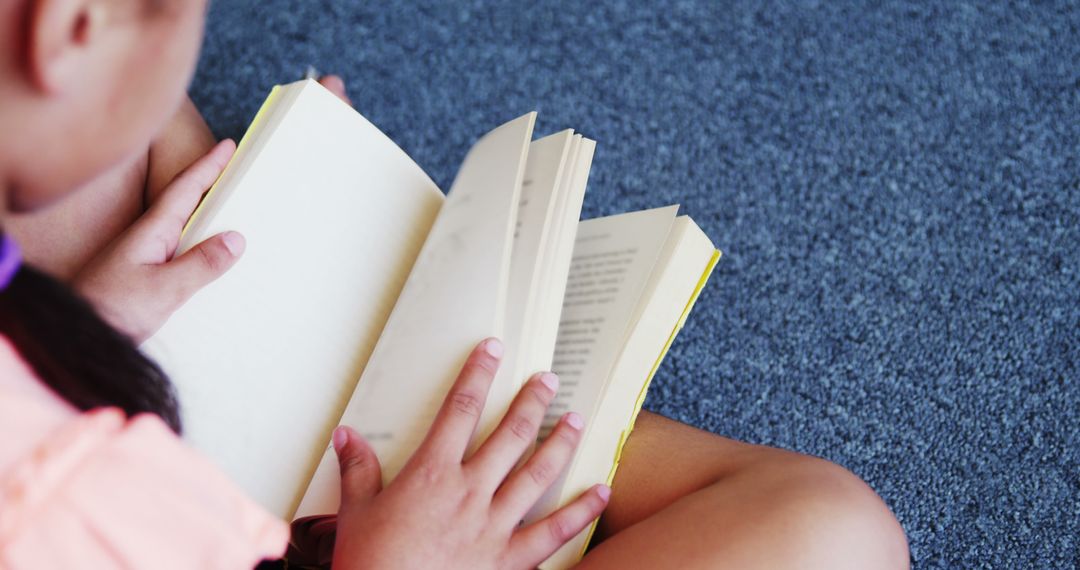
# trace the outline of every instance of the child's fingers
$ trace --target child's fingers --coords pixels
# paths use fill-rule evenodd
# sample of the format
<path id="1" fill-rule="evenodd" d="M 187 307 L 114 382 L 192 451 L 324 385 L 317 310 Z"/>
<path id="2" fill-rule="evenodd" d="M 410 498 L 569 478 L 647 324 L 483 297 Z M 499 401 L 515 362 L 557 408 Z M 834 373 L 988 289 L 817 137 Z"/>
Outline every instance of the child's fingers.
<path id="1" fill-rule="evenodd" d="M 178 307 L 184 303 L 199 290 L 222 275 L 233 266 L 245 249 L 245 240 L 238 232 L 226 232 L 214 236 L 198 244 L 182 255 L 154 269 L 161 272 L 161 283 L 171 289 L 168 299 Z"/>
<path id="2" fill-rule="evenodd" d="M 498 339 L 490 338 L 483 341 L 473 349 L 439 411 L 424 441 L 420 446 L 415 456 L 418 460 L 431 460 L 442 463 L 460 463 L 480 417 L 492 381 L 496 373 L 503 350 L 502 343 Z"/>
<path id="3" fill-rule="evenodd" d="M 484 488 L 494 492 L 521 457 L 534 443 L 546 411 L 557 391 L 558 381 L 556 374 L 546 372 L 532 377 L 519 392 L 499 426 L 467 462 L 467 466 Z"/>
<path id="4" fill-rule="evenodd" d="M 380 463 L 373 449 L 354 429 L 345 426 L 341 426 L 334 430 L 332 440 L 339 462 L 341 486 L 341 507 L 345 509 L 372 498 L 381 490 L 382 480 Z"/>
<path id="5" fill-rule="evenodd" d="M 342 78 L 336 75 L 326 75 L 319 78 L 317 81 L 343 101 L 351 106 L 352 102 L 348 96 L 345 84 Z"/>
<path id="6" fill-rule="evenodd" d="M 206 154 L 176 177 L 166 188 L 161 196 L 139 221 L 139 230 L 143 232 L 148 231 L 161 236 L 166 236 L 170 242 L 168 255 L 171 255 L 179 240 L 180 233 L 201 200 L 204 193 L 212 186 L 226 166 L 236 149 L 235 143 L 230 140 L 223 140 Z"/>
<path id="7" fill-rule="evenodd" d="M 572 411 L 564 416 L 537 450 L 520 469 L 511 474 L 493 498 L 493 510 L 511 521 L 519 521 L 554 482 L 569 462 L 580 439 L 583 425 L 581 417 Z"/>
<path id="8" fill-rule="evenodd" d="M 610 497 L 610 489 L 605 485 L 595 485 L 569 504 L 561 508 L 547 517 L 515 533 L 511 539 L 510 547 L 512 566 L 534 568 L 583 530 L 602 513 Z"/>

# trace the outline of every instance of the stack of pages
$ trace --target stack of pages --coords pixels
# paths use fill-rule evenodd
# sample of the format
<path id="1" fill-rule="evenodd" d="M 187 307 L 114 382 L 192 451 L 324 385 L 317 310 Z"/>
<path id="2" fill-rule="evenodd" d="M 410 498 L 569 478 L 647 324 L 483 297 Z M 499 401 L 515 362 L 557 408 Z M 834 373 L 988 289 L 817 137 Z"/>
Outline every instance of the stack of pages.
<path id="1" fill-rule="evenodd" d="M 720 255 L 696 224 L 673 206 L 578 222 L 596 143 L 568 130 L 532 141 L 535 114 L 524 115 L 487 133 L 470 149 L 446 197 L 409 157 L 367 120 L 313 80 L 275 88 L 260 110 L 233 159 L 190 222 L 182 238 L 181 251 L 223 230 L 237 230 L 247 238 L 247 251 L 232 270 L 196 295 L 143 347 L 172 378 L 179 392 L 187 440 L 215 461 L 259 503 L 285 519 L 336 512 L 339 499 L 338 465 L 328 440 L 335 425 L 353 425 L 373 444 L 389 482 L 416 448 L 469 351 L 484 337 L 499 336 L 507 348 L 474 442 L 488 435 L 530 373 L 551 369 L 560 375 L 561 388 L 540 433 L 543 439 L 559 416 L 572 409 L 586 418 L 586 432 L 569 468 L 529 517 L 544 516 L 597 482 L 610 482 L 650 380 Z M 584 532 L 545 563 L 546 568 L 566 567 L 579 560 L 591 531 Z"/>

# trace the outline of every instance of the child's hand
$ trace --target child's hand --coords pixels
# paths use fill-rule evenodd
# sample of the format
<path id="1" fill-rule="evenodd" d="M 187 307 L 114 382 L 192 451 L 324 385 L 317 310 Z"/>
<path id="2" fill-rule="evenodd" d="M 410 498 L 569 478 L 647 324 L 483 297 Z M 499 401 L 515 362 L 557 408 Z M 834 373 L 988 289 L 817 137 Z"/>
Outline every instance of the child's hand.
<path id="1" fill-rule="evenodd" d="M 342 490 L 333 560 L 335 569 L 402 568 L 534 568 L 597 517 L 605 507 L 610 491 L 605 485 L 597 485 L 566 506 L 541 521 L 519 528 L 519 522 L 564 469 L 581 437 L 581 418 L 575 414 L 564 416 L 548 438 L 521 468 L 510 472 L 536 439 L 540 423 L 555 393 L 557 380 L 552 374 L 536 375 L 525 385 L 495 432 L 471 457 L 463 458 L 502 354 L 498 340 L 487 339 L 472 352 L 425 439 L 403 470 L 385 490 L 381 490 L 380 467 L 373 451 L 355 430 L 339 426 L 332 439 L 340 461 Z"/>
<path id="2" fill-rule="evenodd" d="M 177 258 L 173 258 L 183 228 L 204 194 L 222 172 L 236 148 L 232 141 L 226 140 L 217 145 L 173 180 L 146 213 L 91 261 L 74 279 L 72 286 L 92 303 L 105 320 L 140 344 L 163 325 L 170 315 L 200 289 L 220 276 L 232 266 L 244 250 L 244 238 L 236 232 L 226 232 L 208 239 Z"/>
<path id="3" fill-rule="evenodd" d="M 324 75 L 318 79 L 318 82 L 343 101 L 351 106 L 352 102 L 347 93 L 347 89 L 343 79 L 339 76 L 335 75 Z"/>

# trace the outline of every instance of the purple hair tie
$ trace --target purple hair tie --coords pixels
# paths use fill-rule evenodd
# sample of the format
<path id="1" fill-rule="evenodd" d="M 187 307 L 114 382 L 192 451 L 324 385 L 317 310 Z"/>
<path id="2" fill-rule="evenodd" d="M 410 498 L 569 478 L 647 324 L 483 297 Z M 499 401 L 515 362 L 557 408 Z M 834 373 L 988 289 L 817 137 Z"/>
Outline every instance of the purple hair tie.
<path id="1" fill-rule="evenodd" d="M 6 289 L 20 268 L 22 260 L 21 252 L 19 246 L 9 235 L 5 233 L 0 238 L 0 290 Z"/>

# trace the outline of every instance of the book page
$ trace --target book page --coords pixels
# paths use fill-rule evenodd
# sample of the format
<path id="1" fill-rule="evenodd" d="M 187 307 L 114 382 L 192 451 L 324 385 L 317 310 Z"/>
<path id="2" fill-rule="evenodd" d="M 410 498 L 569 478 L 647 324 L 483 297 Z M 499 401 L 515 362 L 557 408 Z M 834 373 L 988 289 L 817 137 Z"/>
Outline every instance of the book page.
<path id="1" fill-rule="evenodd" d="M 482 338 L 501 334 L 516 213 L 535 113 L 531 113 L 493 130 L 476 143 L 464 161 L 453 186 L 340 422 L 355 427 L 372 445 L 380 461 L 384 481 L 390 481 L 404 465 L 427 432 L 436 413 L 469 353 Z M 328 438 L 323 441 L 323 457 L 297 513 L 297 517 L 338 512 L 340 484 L 337 460 Z M 490 405 L 505 406 L 489 397 Z"/>
<path id="2" fill-rule="evenodd" d="M 631 318 L 673 224 L 677 205 L 584 221 L 579 224 L 559 328 L 559 335 L 552 369 L 561 377 L 559 391 L 544 420 L 539 439 L 544 440 L 562 415 L 572 410 L 582 415 L 587 435 L 613 366 L 624 345 Z M 532 521 L 552 512 L 559 506 L 566 477 L 565 472 L 534 507 L 526 520 Z"/>
<path id="3" fill-rule="evenodd" d="M 223 172 L 203 198 L 183 229 L 177 249 L 177 253 L 186 251 L 198 243 L 195 239 L 204 235 L 207 228 L 221 209 L 221 206 L 239 185 L 239 181 L 243 178 L 261 153 L 262 148 L 272 140 L 273 134 L 283 121 L 299 96 L 306 91 L 308 86 L 303 81 L 291 84 L 274 86 L 252 121 Z"/>
<path id="4" fill-rule="evenodd" d="M 575 134 L 570 156 L 563 183 L 569 189 L 560 196 L 550 245 L 545 252 L 543 275 L 546 279 L 538 291 L 540 295 L 538 317 L 532 324 L 533 345 L 534 349 L 530 355 L 530 368 L 538 370 L 551 370 L 563 304 L 586 187 L 596 146 L 596 142 Z"/>
<path id="5" fill-rule="evenodd" d="M 573 134 L 571 129 L 530 142 L 527 164 L 517 207 L 517 221 L 514 233 L 505 317 L 502 338 L 506 350 L 496 377 L 489 392 L 489 402 L 483 410 L 481 424 L 487 427 L 477 432 L 469 453 L 490 436 L 490 431 L 506 413 L 509 404 L 515 397 L 524 378 L 536 371 L 524 368 L 533 339 L 527 327 L 535 319 L 537 290 L 542 275 L 542 265 L 555 207 L 559 194 L 565 192 L 560 183 Z M 495 406 L 494 402 L 507 403 L 504 407 Z"/>
<path id="6" fill-rule="evenodd" d="M 196 294 L 142 347 L 170 376 L 178 389 L 186 440 L 208 456 L 262 506 L 284 519 L 292 514 L 412 266 L 443 199 L 441 192 L 410 158 L 357 112 L 314 82 L 289 86 L 289 107 L 270 110 L 280 119 L 269 138 L 256 145 L 241 143 L 246 155 L 235 157 L 229 168 L 245 164 L 241 177 L 227 171 L 215 192 L 221 199 L 202 208 L 184 236 L 188 246 L 224 230 L 238 230 L 248 240 L 245 254 L 228 273 Z"/>
<path id="7" fill-rule="evenodd" d="M 719 254 L 704 233 L 686 216 L 678 216 L 633 315 L 626 340 L 621 349 L 599 404 L 571 465 L 562 482 L 559 503 L 566 503 L 598 482 L 611 482 L 618 464 L 619 454 L 643 401 L 647 387 L 664 354 L 679 329 Z M 568 568 L 578 561 L 586 545 L 590 532 L 583 532 L 566 544 L 540 567 L 545 570 Z"/>
<path id="8" fill-rule="evenodd" d="M 543 439 L 563 414 L 573 410 L 582 415 L 588 424 L 612 367 L 623 345 L 631 317 L 669 233 L 677 211 L 677 205 L 585 221 L 579 224 L 565 295 L 552 368 L 560 377 L 559 393 L 548 411 L 541 434 Z"/>

